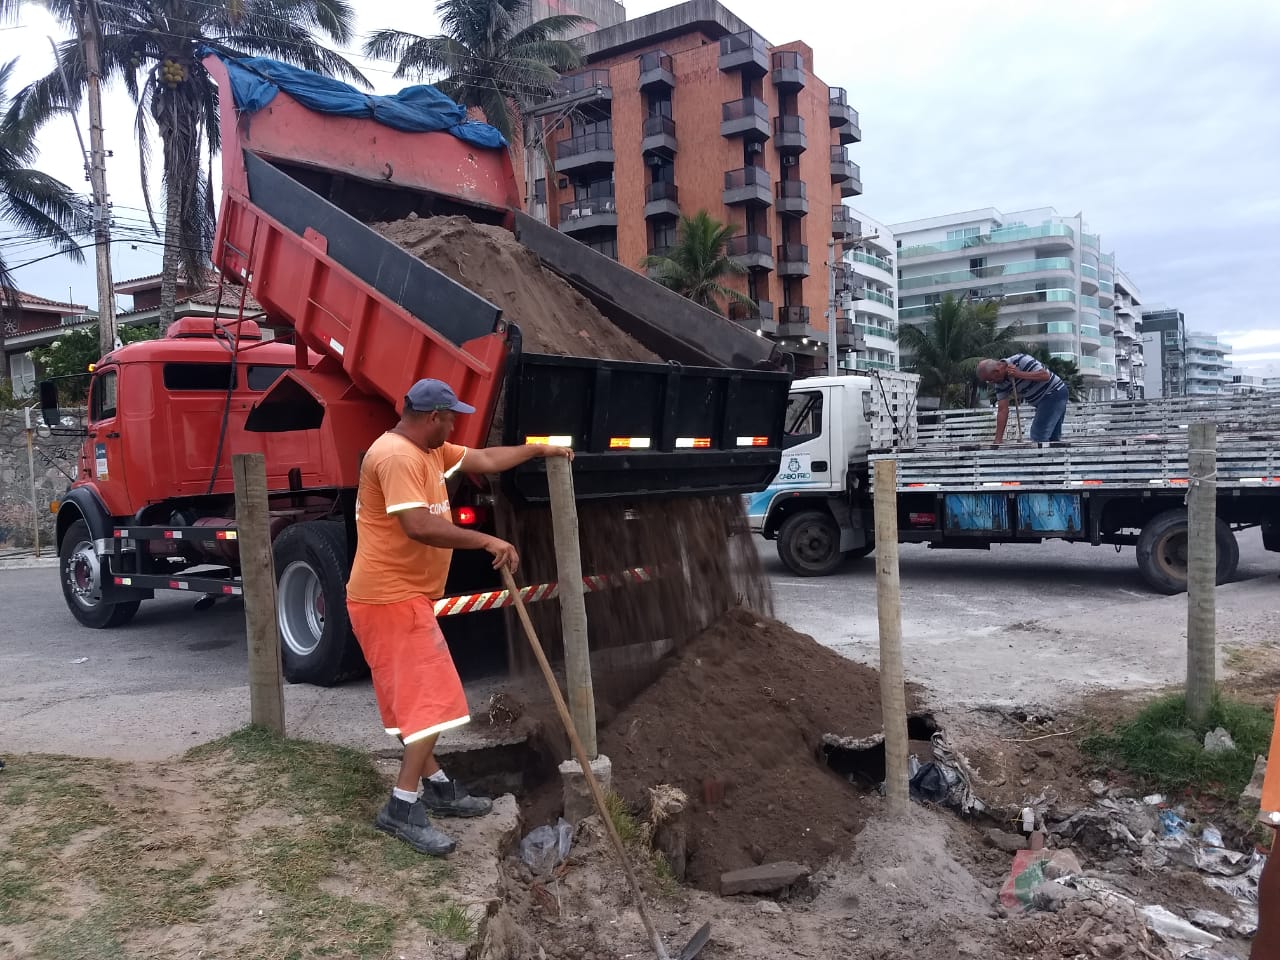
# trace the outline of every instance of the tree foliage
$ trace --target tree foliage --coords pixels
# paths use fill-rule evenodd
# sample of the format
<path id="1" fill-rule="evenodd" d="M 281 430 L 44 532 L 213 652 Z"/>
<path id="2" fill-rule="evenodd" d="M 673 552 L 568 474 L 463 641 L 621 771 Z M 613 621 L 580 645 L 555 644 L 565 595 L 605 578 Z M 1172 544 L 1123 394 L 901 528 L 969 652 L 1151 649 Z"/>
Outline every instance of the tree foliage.
<path id="1" fill-rule="evenodd" d="M 33 361 L 44 378 L 69 377 L 87 373 L 90 366 L 100 360 L 98 324 L 67 331 L 47 346 L 34 349 L 31 353 Z M 155 325 L 120 326 L 118 333 L 121 343 L 126 344 L 156 338 L 160 333 Z"/>
<path id="2" fill-rule="evenodd" d="M 747 269 L 727 255 L 728 243 L 737 228 L 720 223 L 703 210 L 691 217 L 681 216 L 677 231 L 677 244 L 665 254 L 646 256 L 641 265 L 650 271 L 656 281 L 706 308 L 724 315 L 722 301 L 750 308 L 755 306 L 750 298 L 727 286 L 724 281 L 730 277 L 745 274 Z"/>
<path id="3" fill-rule="evenodd" d="M 578 44 L 560 38 L 567 32 L 592 21 L 576 15 L 552 15 L 517 31 L 515 27 L 529 6 L 529 0 L 443 0 L 436 7 L 443 32 L 430 38 L 392 28 L 376 29 L 363 45 L 366 56 L 397 61 L 396 77 L 424 78 L 460 104 L 482 110 L 487 120 L 512 142 L 529 106 L 556 93 L 561 72 L 577 69 L 583 62 Z"/>
<path id="4" fill-rule="evenodd" d="M 942 406 L 955 405 L 971 407 L 977 402 L 976 366 L 981 359 L 1003 357 L 1023 349 L 1019 339 L 1022 334 L 1019 323 L 1001 324 L 998 314 L 998 301 L 977 302 L 948 294 L 933 308 L 933 315 L 923 324 L 902 324 L 899 331 L 899 343 L 903 353 L 903 367 L 921 376 L 921 393 L 938 397 Z"/>
<path id="5" fill-rule="evenodd" d="M 220 145 L 217 86 L 200 59 L 206 49 L 232 56 L 259 55 L 276 58 L 319 73 L 343 77 L 368 85 L 355 66 L 314 39 L 317 33 L 337 44 L 347 44 L 353 37 L 354 8 L 345 0 L 117 0 L 97 4 L 102 33 L 101 52 L 102 74 L 106 82 L 121 81 L 136 106 L 134 125 L 144 197 L 152 228 L 158 233 L 150 192 L 150 135 L 157 130 L 161 138 L 165 213 L 161 324 L 172 322 L 179 272 L 197 284 L 202 283 L 209 267 L 215 213 L 212 185 L 212 160 Z M 74 36 L 58 46 L 58 66 L 24 91 L 34 118 L 43 120 L 68 107 L 77 107 L 86 92 L 88 80 L 80 27 L 85 11 L 84 0 L 42 0 Z M 26 0 L 0 0 L 0 15 L 12 16 Z"/>

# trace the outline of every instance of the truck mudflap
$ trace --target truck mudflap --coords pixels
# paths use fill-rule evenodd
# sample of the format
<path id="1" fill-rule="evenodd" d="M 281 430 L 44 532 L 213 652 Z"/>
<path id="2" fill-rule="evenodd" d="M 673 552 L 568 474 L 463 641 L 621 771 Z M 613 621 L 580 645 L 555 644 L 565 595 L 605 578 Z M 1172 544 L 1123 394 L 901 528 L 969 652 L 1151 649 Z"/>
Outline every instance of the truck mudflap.
<path id="1" fill-rule="evenodd" d="M 548 443 L 573 447 L 575 495 L 580 499 L 617 497 L 740 495 L 764 490 L 776 475 L 781 461 L 786 400 L 791 378 L 789 373 L 587 359 L 526 353 L 520 355 L 508 380 L 504 429 L 505 444 Z M 535 460 L 503 475 L 507 493 L 525 503 L 548 500 L 545 463 Z"/>

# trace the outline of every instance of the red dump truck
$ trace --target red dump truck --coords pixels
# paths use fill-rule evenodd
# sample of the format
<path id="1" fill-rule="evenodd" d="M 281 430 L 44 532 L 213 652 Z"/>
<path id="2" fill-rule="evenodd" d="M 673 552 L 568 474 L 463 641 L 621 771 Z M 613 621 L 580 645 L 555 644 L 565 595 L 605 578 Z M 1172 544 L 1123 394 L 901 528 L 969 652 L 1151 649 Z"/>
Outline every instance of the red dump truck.
<path id="1" fill-rule="evenodd" d="M 479 146 L 453 131 L 411 132 L 376 116 L 348 116 L 305 105 L 314 80 L 341 94 L 340 85 L 293 69 L 266 75 L 254 60 L 255 103 L 235 84 L 245 65 L 211 56 L 204 62 L 219 84 L 223 166 L 221 207 L 213 260 L 224 282 L 237 284 L 261 306 L 260 323 L 243 315 L 179 320 L 158 340 L 127 345 L 103 357 L 93 370 L 78 477 L 56 509 L 60 573 L 68 609 L 87 628 L 122 627 L 157 590 L 191 591 L 206 601 L 240 594 L 231 454 L 261 451 L 266 461 L 285 674 L 290 681 L 332 685 L 364 667 L 345 614 L 344 586 L 355 544 L 354 501 L 361 454 L 396 420 L 407 387 L 422 376 L 443 379 L 478 413 L 459 420 L 454 442 L 483 447 L 501 403 L 501 442 L 554 442 L 575 447 L 575 488 L 582 499 L 744 494 L 764 489 L 778 470 L 790 374 L 781 369 L 772 344 L 522 214 L 508 149 Z M 641 363 L 536 354 L 522 350 L 519 329 L 505 321 L 501 305 L 488 302 L 378 234 L 367 223 L 459 212 L 475 222 L 505 226 L 552 270 L 581 290 L 611 321 L 667 362 Z M 481 655 L 504 655 L 505 617 L 492 611 L 497 576 L 482 559 L 462 553 L 455 560 L 442 612 L 475 611 L 446 620 L 446 637 Z M 496 488 L 483 477 L 463 477 L 453 493 L 456 523 L 489 526 L 499 497 L 514 509 L 540 509 L 547 497 L 545 467 L 538 461 L 510 472 Z M 41 384 L 45 422 L 61 424 L 56 388 Z"/>

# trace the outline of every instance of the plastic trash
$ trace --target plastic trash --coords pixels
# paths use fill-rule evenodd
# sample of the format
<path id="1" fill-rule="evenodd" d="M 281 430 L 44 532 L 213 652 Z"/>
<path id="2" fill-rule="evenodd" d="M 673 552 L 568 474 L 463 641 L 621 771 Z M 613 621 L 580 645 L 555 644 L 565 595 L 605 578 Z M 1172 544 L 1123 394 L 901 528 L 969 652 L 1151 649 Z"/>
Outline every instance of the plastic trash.
<path id="1" fill-rule="evenodd" d="M 1224 844 L 1223 838 L 1219 829 L 1210 824 L 1204 827 L 1201 834 L 1201 838 L 1203 843 L 1208 846 L 1221 848 Z"/>
<path id="2" fill-rule="evenodd" d="M 1190 839 L 1188 824 L 1174 810 L 1162 810 L 1159 815 L 1160 832 L 1162 837 L 1183 840 Z"/>
<path id="3" fill-rule="evenodd" d="M 566 859 L 571 849 L 574 829 L 562 816 L 555 826 L 545 825 L 536 828 L 520 841 L 520 859 L 536 874 L 543 875 L 551 873 L 559 863 Z"/>
<path id="4" fill-rule="evenodd" d="M 1189 922 L 1177 916 L 1162 906 L 1151 905 L 1140 908 L 1149 928 L 1158 935 L 1176 951 L 1177 945 L 1184 944 L 1211 946 L 1221 942 L 1221 938 L 1207 931 L 1200 929 Z"/>

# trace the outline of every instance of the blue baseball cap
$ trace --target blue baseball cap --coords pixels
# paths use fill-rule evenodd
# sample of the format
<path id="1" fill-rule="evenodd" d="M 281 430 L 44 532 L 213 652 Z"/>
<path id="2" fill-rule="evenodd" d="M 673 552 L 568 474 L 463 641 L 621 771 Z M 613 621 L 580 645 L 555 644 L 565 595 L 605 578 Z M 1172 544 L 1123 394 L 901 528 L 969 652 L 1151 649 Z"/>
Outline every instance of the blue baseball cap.
<path id="1" fill-rule="evenodd" d="M 475 412 L 475 408 L 459 400 L 450 386 L 442 381 L 431 379 L 423 379 L 416 382 L 409 390 L 405 399 L 405 408 L 420 412 L 451 411 L 457 413 L 470 414 Z"/>

